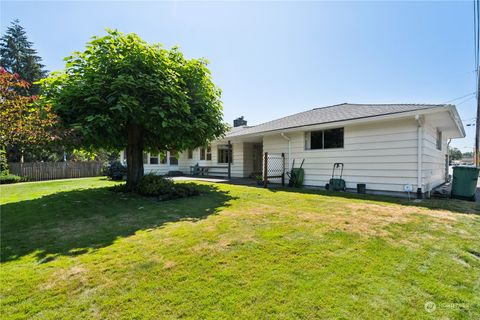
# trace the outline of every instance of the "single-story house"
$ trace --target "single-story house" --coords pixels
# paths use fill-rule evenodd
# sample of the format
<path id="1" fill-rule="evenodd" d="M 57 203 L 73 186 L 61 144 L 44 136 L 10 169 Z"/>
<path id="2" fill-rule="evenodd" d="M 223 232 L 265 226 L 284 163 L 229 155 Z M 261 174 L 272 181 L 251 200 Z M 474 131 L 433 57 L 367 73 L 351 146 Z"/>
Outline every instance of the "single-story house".
<path id="1" fill-rule="evenodd" d="M 161 159 L 158 155 L 146 154 L 144 161 L 145 172 L 164 174 L 170 171 L 179 171 L 188 174 L 193 166 L 213 167 L 212 172 L 220 172 L 223 167 L 227 168 L 229 160 L 229 147 L 232 151 L 231 177 L 248 177 L 262 172 L 262 163 L 264 152 L 275 155 L 284 154 L 286 171 L 290 170 L 294 158 L 296 168 L 304 158 L 304 185 L 324 187 L 331 177 L 333 164 L 337 162 L 344 163 L 343 176 L 348 189 L 356 189 L 358 184 L 366 184 L 366 192 L 403 194 L 410 189 L 415 193 L 423 194 L 428 193 L 435 187 L 445 182 L 448 176 L 448 145 L 451 139 L 465 137 L 465 131 L 455 106 L 448 104 L 355 104 L 345 103 L 310 110 L 267 122 L 256 126 L 247 126 L 243 119 L 237 119 L 236 124 L 223 139 L 212 142 L 210 147 L 184 151 L 178 154 L 168 152 L 167 158 Z"/>

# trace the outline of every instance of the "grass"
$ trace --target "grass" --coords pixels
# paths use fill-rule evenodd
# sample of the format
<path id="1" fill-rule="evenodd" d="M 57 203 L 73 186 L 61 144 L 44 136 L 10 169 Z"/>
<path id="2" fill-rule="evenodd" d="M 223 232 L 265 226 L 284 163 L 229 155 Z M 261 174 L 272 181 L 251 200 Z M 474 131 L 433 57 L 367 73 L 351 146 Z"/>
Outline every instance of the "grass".
<path id="1" fill-rule="evenodd" d="M 171 318 L 290 319 L 294 318 L 393 319 L 479 319 L 480 312 L 480 208 L 473 203 L 449 200 L 425 201 L 417 205 L 393 198 L 336 194 L 297 190 L 269 190 L 244 186 L 201 184 L 202 196 L 164 202 L 157 202 L 136 196 L 113 193 L 106 188 L 115 183 L 96 178 L 1 186 L 1 319 L 160 319 Z"/>

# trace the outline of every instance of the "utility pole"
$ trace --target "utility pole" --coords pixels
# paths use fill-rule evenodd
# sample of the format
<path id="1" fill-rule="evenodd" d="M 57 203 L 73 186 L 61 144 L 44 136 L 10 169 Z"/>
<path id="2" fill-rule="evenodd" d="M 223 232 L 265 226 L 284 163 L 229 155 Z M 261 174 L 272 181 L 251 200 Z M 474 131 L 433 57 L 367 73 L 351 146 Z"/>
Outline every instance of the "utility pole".
<path id="1" fill-rule="evenodd" d="M 480 84 L 480 72 L 478 64 L 476 67 L 477 71 L 477 102 L 476 125 L 475 149 L 475 156 L 474 154 L 475 162 L 475 166 L 480 167 L 480 151 L 479 147 L 480 141 L 479 142 L 480 136 Z"/>

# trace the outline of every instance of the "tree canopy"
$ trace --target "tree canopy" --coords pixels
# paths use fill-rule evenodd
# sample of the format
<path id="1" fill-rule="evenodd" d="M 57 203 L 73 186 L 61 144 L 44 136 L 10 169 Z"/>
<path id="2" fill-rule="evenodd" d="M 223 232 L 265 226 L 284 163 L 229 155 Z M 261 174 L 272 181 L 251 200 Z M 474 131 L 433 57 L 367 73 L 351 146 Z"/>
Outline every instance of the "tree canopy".
<path id="1" fill-rule="evenodd" d="M 226 127 L 222 120 L 222 104 L 220 99 L 221 91 L 214 84 L 205 59 L 186 59 L 177 47 L 166 49 L 158 44 L 149 44 L 135 34 L 124 34 L 115 30 L 107 30 L 107 35 L 103 37 L 93 37 L 83 52 L 76 52 L 65 59 L 66 67 L 64 71 L 56 72 L 42 81 L 44 92 L 45 102 L 52 105 L 64 124 L 76 131 L 80 138 L 80 145 L 86 148 L 127 149 L 128 177 L 127 184 L 134 186 L 143 174 L 142 153 L 144 149 L 155 151 L 192 149 L 204 145 L 224 134 Z"/>
<path id="2" fill-rule="evenodd" d="M 55 138 L 54 131 L 54 127 L 57 122 L 57 117 L 52 111 L 50 105 L 37 104 L 37 96 L 23 95 L 22 91 L 29 88 L 30 84 L 24 80 L 17 74 L 11 74 L 0 66 L 0 99 L 1 103 L 0 112 L 0 140 L 2 149 L 15 149 L 23 154 L 25 151 L 50 144 Z"/>
<path id="3" fill-rule="evenodd" d="M 33 43 L 28 40 L 25 29 L 20 24 L 19 20 L 14 20 L 0 39 L 0 65 L 13 74 L 17 74 L 24 80 L 31 84 L 30 86 L 23 89 L 31 94 L 38 94 L 38 86 L 32 84 L 46 76 L 46 72 L 44 69 L 44 65 L 41 63 L 42 59 L 37 55 L 37 51 L 33 47 Z"/>
<path id="4" fill-rule="evenodd" d="M 449 153 L 450 151 L 450 160 L 461 160 L 463 156 L 461 151 L 459 149 L 452 147 L 454 148 L 450 148 Z"/>

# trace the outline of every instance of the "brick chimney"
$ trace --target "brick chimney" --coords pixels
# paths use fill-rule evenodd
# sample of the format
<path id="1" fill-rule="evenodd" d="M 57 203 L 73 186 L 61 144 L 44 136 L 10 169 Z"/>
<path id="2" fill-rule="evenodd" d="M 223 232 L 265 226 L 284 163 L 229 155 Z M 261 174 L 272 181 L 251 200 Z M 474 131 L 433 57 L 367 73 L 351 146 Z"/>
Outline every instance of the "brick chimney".
<path id="1" fill-rule="evenodd" d="M 245 121 L 243 116 L 242 116 L 238 118 L 233 121 L 233 125 L 234 127 L 245 126 L 247 125 L 247 121 L 246 120 Z"/>

